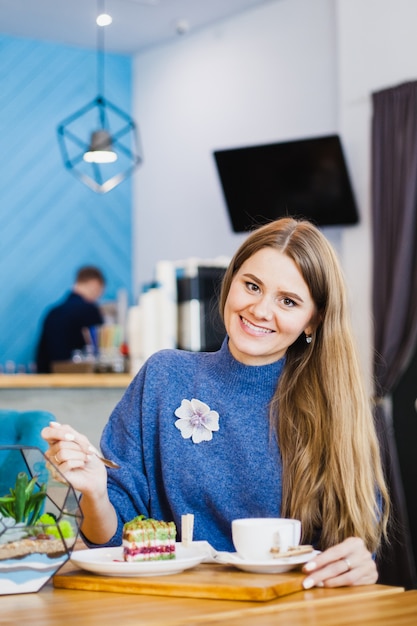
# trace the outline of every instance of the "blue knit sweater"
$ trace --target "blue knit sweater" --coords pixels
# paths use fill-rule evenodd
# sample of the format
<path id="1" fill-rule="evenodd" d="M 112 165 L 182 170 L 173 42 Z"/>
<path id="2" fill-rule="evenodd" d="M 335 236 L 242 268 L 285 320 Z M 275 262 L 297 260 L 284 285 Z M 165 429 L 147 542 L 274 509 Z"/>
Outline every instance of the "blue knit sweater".
<path id="1" fill-rule="evenodd" d="M 264 366 L 247 366 L 235 360 L 229 352 L 227 338 L 218 352 L 194 353 L 176 350 L 163 350 L 151 356 L 139 372 L 114 410 L 103 432 L 101 446 L 104 454 L 122 465 L 120 470 L 109 470 L 108 483 L 109 497 L 116 510 L 119 522 L 117 532 L 108 545 L 120 545 L 123 523 L 140 514 L 158 519 L 175 522 L 179 533 L 181 528 L 181 514 L 194 513 L 194 540 L 208 540 L 218 550 L 233 550 L 231 538 L 231 522 L 235 517 L 280 516 L 281 498 L 281 474 L 280 455 L 275 436 L 270 429 L 268 407 L 283 367 L 283 360 Z M 184 439 L 175 424 L 178 418 L 174 413 L 184 399 L 202 401 L 219 414 L 219 430 L 214 432 L 212 440 L 194 444 L 191 438 Z"/>

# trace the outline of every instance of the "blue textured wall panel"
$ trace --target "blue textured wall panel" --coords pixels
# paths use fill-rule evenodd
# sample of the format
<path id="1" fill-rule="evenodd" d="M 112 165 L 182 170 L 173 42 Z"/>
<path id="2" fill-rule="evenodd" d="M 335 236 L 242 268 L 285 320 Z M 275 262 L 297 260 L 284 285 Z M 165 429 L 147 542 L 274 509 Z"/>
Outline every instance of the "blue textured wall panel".
<path id="1" fill-rule="evenodd" d="M 92 51 L 0 35 L 0 276 L 1 296 L 0 319 L 0 367 L 8 360 L 26 366 L 33 361 L 41 320 L 47 308 L 62 297 L 71 287 L 77 268 L 84 264 L 95 264 L 101 267 L 108 280 L 103 300 L 114 300 L 119 289 L 126 289 L 132 300 L 132 199 L 131 178 L 107 194 L 97 194 L 77 180 L 63 165 L 56 134 L 57 125 L 97 96 L 96 53 Z M 105 79 L 105 97 L 130 115 L 132 92 L 131 57 L 110 54 L 106 56 Z"/>

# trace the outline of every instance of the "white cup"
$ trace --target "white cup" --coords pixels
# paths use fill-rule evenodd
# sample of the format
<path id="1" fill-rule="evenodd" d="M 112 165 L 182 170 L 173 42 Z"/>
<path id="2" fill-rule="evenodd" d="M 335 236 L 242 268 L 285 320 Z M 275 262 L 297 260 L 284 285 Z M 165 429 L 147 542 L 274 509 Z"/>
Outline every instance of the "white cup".
<path id="1" fill-rule="evenodd" d="M 232 540 L 239 557 L 245 560 L 256 561 L 261 561 L 270 560 L 278 557 L 279 552 L 286 552 L 288 548 L 298 546 L 300 541 L 301 533 L 301 523 L 299 520 L 283 518 L 241 518 L 232 521 Z"/>

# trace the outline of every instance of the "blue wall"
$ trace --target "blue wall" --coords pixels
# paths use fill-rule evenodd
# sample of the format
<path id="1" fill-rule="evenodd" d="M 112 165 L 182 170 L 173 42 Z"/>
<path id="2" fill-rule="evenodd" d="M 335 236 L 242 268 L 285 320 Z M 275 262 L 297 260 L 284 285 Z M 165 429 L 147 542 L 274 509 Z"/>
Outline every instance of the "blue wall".
<path id="1" fill-rule="evenodd" d="M 56 135 L 57 125 L 97 96 L 96 53 L 92 51 L 0 35 L 0 283 L 1 295 L 0 318 L 0 368 L 8 359 L 27 368 L 32 361 L 44 311 L 70 288 L 77 268 L 85 263 L 99 265 L 108 279 L 103 301 L 116 299 L 118 289 L 125 288 L 132 299 L 132 186 L 130 177 L 108 194 L 97 194 L 80 182 L 64 167 Z M 131 57 L 106 54 L 105 97 L 130 115 L 132 94 Z"/>

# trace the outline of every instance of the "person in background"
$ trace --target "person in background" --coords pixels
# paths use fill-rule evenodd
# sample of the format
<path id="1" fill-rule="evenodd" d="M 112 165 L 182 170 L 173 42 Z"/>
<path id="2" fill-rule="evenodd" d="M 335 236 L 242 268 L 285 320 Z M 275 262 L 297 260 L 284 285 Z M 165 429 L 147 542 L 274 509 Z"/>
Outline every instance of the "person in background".
<path id="1" fill-rule="evenodd" d="M 52 362 L 70 360 L 74 350 L 82 350 L 88 342 L 88 328 L 103 324 L 103 317 L 96 302 L 101 296 L 105 286 L 105 278 L 101 271 L 93 266 L 86 266 L 79 269 L 76 275 L 75 282 L 71 291 L 62 302 L 50 309 L 43 322 L 40 338 L 36 353 L 36 364 L 38 373 L 50 373 Z"/>
<path id="2" fill-rule="evenodd" d="M 382 469 L 370 398 L 365 387 L 349 323 L 346 291 L 337 257 L 324 235 L 309 222 L 284 218 L 263 226 L 251 233 L 234 256 L 225 275 L 220 296 L 220 308 L 227 335 L 219 351 L 207 353 L 165 349 L 152 355 L 145 363 L 110 416 L 100 441 L 103 454 L 120 465 L 120 469 L 107 470 L 94 454 L 87 438 L 69 426 L 53 422 L 41 432 L 49 444 L 47 455 L 82 495 L 83 535 L 88 545 L 121 545 L 123 524 L 139 514 L 176 523 L 180 536 L 181 514 L 194 513 L 194 540 L 208 540 L 216 549 L 232 551 L 231 520 L 244 517 L 288 517 L 302 520 L 302 542 L 323 551 L 304 565 L 304 588 L 372 584 L 379 578 L 374 557 L 386 532 L 390 506 Z"/>

